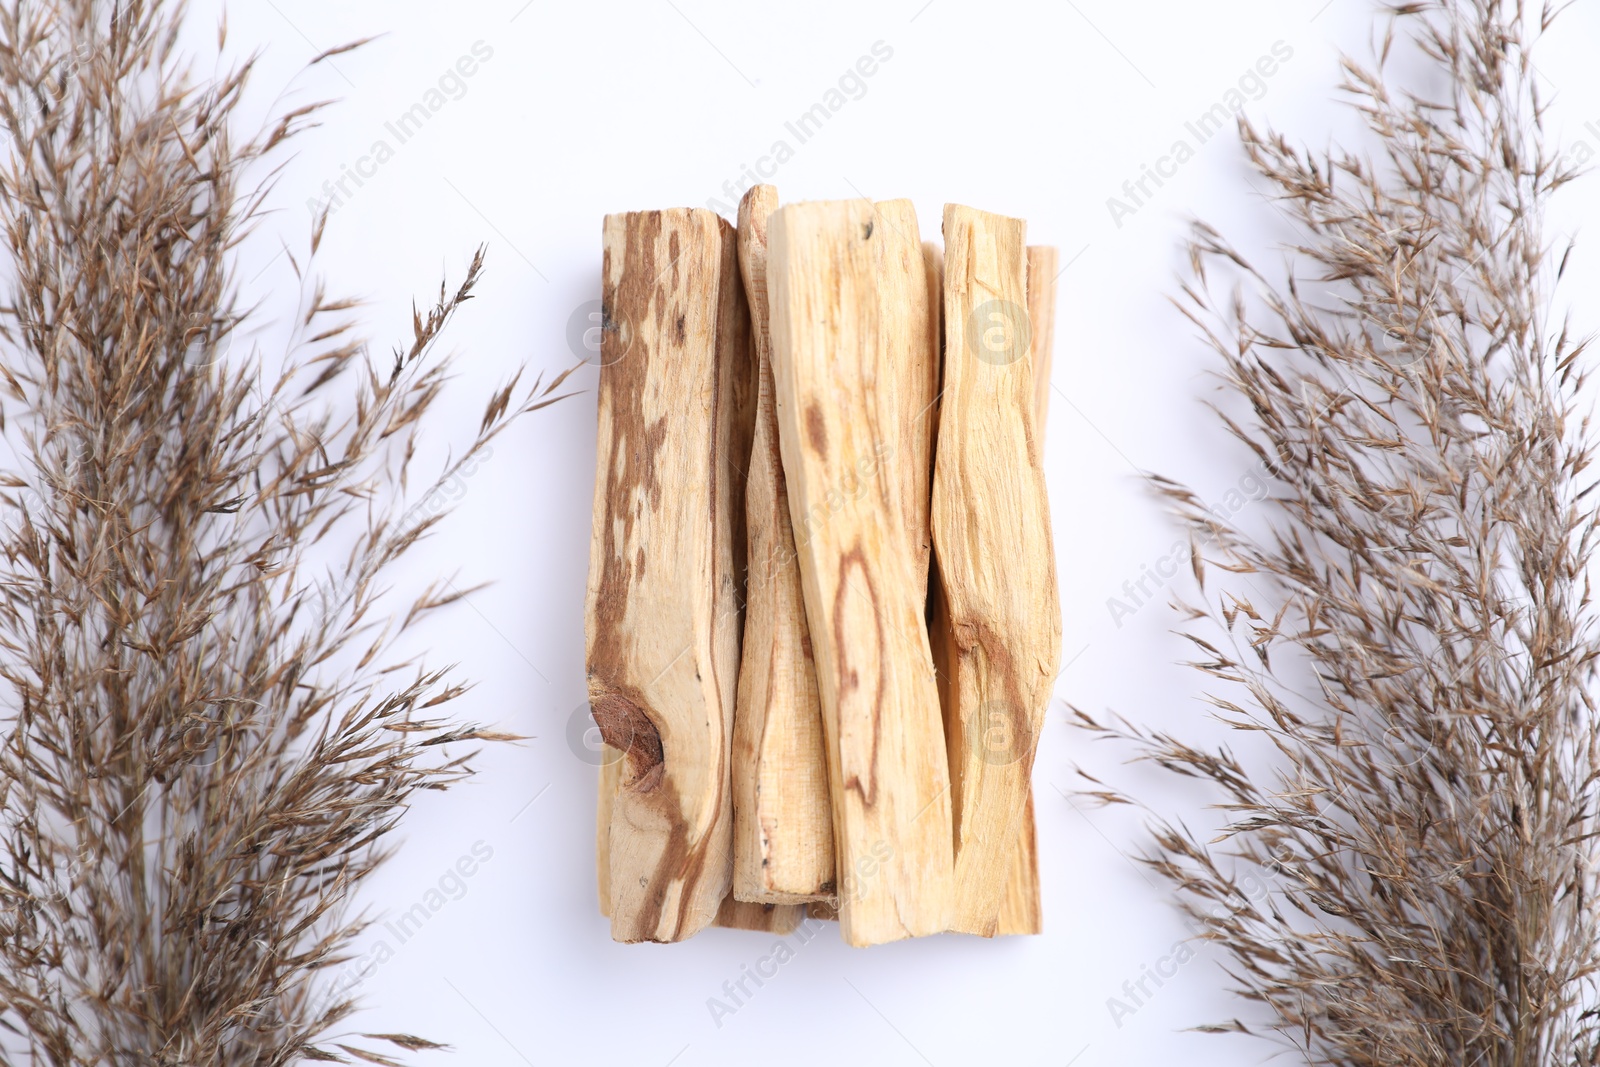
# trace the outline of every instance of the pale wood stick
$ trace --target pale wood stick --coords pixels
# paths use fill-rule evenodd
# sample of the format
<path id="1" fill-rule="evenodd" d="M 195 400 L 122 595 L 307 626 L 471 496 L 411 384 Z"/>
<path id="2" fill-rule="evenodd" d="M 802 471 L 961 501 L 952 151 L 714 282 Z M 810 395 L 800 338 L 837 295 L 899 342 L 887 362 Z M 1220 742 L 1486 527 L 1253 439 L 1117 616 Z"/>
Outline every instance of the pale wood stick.
<path id="1" fill-rule="evenodd" d="M 622 781 L 623 753 L 605 744 L 602 748 L 604 759 L 599 769 L 599 782 L 596 827 L 596 849 L 599 901 L 601 916 L 609 918 L 611 911 L 611 899 L 609 858 L 610 824 L 616 796 Z"/>
<path id="2" fill-rule="evenodd" d="M 996 935 L 1025 935 L 1042 933 L 1042 897 L 1038 876 L 1034 803 L 1030 792 L 1015 838 L 1007 847 L 1009 855 L 1007 875 L 996 930 Z M 948 614 L 941 597 L 936 566 L 930 579 L 930 638 L 936 667 L 941 674 L 941 701 L 949 701 L 949 695 L 942 686 L 949 676 L 945 666 L 952 654 L 953 644 L 949 637 Z M 942 319 L 943 289 L 943 254 L 938 245 L 928 241 L 924 246 L 924 257 L 928 267 L 930 289 L 937 294 L 936 308 Z M 927 415 L 936 428 L 939 405 L 935 403 Z M 1035 330 L 1033 344 L 1036 349 L 1040 342 L 1041 333 Z"/>
<path id="3" fill-rule="evenodd" d="M 1041 448 L 1044 440 L 1051 388 L 1059 252 L 1053 246 L 1030 246 L 1026 249 L 1027 261 L 1027 304 L 1031 330 L 1030 359 L 1033 382 L 1036 437 Z"/>
<path id="4" fill-rule="evenodd" d="M 1049 246 L 1028 246 L 1026 279 L 1028 310 L 1031 329 L 1030 358 L 1034 383 L 1034 424 L 1037 444 L 1042 452 L 1051 392 L 1051 376 L 1059 255 L 1056 248 Z M 997 933 L 1001 935 L 1042 933 L 1042 903 L 1037 864 L 1037 839 L 1033 796 L 1030 792 L 1012 851 Z"/>
<path id="5" fill-rule="evenodd" d="M 898 483 L 899 507 L 911 546 L 919 599 L 925 602 L 932 550 L 930 508 L 935 423 L 927 417 L 938 398 L 940 366 L 939 302 L 929 290 L 928 271 L 914 207 L 909 199 L 875 202 L 873 243 L 876 250 L 877 282 L 884 323 L 899 324 L 881 335 L 887 347 L 884 359 L 893 372 L 885 377 L 875 395 L 880 403 L 879 424 L 901 428 L 892 456 L 886 457 L 886 467 Z"/>
<path id="6" fill-rule="evenodd" d="M 777 207 L 777 190 L 760 184 L 746 193 L 739 206 L 739 259 L 753 324 L 760 387 L 746 498 L 749 559 L 747 613 L 735 719 L 733 777 L 734 813 L 734 896 L 747 902 L 792 903 L 825 898 L 834 891 L 835 861 L 822 717 L 778 437 L 778 425 L 772 381 L 770 319 L 767 286 L 767 219 Z"/>
<path id="7" fill-rule="evenodd" d="M 794 931 L 798 926 L 805 912 L 805 905 L 783 905 L 740 901 L 730 894 L 722 903 L 714 924 L 719 927 L 785 935 Z"/>
<path id="8" fill-rule="evenodd" d="M 773 215 L 769 237 L 769 293 L 772 303 L 773 366 L 782 450 L 824 715 L 843 939 L 852 946 L 938 932 L 947 926 L 952 874 L 948 775 L 921 594 L 896 475 L 885 464 L 903 439 L 898 422 L 880 422 L 885 406 L 878 393 L 890 376 L 906 371 L 889 363 L 890 339 L 909 329 L 909 311 L 883 306 L 878 292 L 879 260 L 874 242 L 885 239 L 869 201 L 791 204 Z"/>
<path id="9" fill-rule="evenodd" d="M 737 448 L 750 391 L 749 321 L 737 268 L 734 228 L 707 210 L 676 209 L 606 216 L 604 231 L 603 299 L 606 326 L 602 341 L 595 506 L 586 621 L 590 703 L 605 741 L 627 754 L 612 812 L 608 842 L 612 936 L 619 941 L 677 941 L 711 924 L 731 886 L 732 811 L 729 763 L 740 626 L 733 511 L 736 471 L 729 457 Z"/>
<path id="10" fill-rule="evenodd" d="M 1042 901 L 1037 862 L 1037 840 L 1033 798 L 1030 790 L 1022 815 L 1010 843 L 1005 886 L 996 928 L 996 935 L 1036 935 L 1043 932 L 1042 915 Z"/>
<path id="11" fill-rule="evenodd" d="M 1013 842 L 1027 806 L 1034 753 L 1059 659 L 1061 629 L 1046 491 L 1034 434 L 1034 389 L 1030 365 L 1023 222 L 950 204 L 944 218 L 946 352 L 932 512 L 943 608 L 950 620 L 945 712 L 955 830 L 956 895 L 950 929 L 994 936 L 1016 846 Z"/>

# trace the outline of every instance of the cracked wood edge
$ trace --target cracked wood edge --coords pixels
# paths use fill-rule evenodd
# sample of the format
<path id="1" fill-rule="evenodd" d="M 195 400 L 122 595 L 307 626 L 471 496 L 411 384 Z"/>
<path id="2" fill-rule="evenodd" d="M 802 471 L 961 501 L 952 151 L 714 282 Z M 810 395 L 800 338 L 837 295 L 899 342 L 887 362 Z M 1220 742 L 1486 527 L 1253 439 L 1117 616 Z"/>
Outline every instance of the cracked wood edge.
<path id="1" fill-rule="evenodd" d="M 834 892 L 834 847 L 822 716 L 782 462 L 772 379 L 770 318 L 767 285 L 768 219 L 777 206 L 777 190 L 769 185 L 757 185 L 740 201 L 738 232 L 740 266 L 753 325 L 759 390 L 747 489 L 748 600 L 735 715 L 733 775 L 734 829 L 733 895 L 742 901 L 790 904 L 826 898 Z"/>
<path id="2" fill-rule="evenodd" d="M 1024 224 L 1019 220 L 949 204 L 944 217 L 946 353 L 932 504 L 933 535 L 940 579 L 938 607 L 948 620 L 943 679 L 955 842 L 956 893 L 950 929 L 994 937 L 1028 803 L 1032 764 L 1059 658 L 1061 628 L 1048 506 L 1035 431 L 1035 401 L 1025 274 Z"/>
<path id="3" fill-rule="evenodd" d="M 898 423 L 883 424 L 879 389 L 885 377 L 905 370 L 889 364 L 890 337 L 907 328 L 908 311 L 881 305 L 874 240 L 884 240 L 870 201 L 791 204 L 773 214 L 769 234 L 769 293 L 772 303 L 772 356 L 783 463 L 786 472 L 827 739 L 842 935 L 850 945 L 868 945 L 946 929 L 953 877 L 948 771 L 921 595 L 895 474 L 885 464 L 901 439 Z"/>
<path id="4" fill-rule="evenodd" d="M 731 886 L 732 811 L 729 764 L 740 623 L 732 499 L 738 494 L 736 466 L 728 460 L 744 432 L 737 424 L 750 400 L 749 321 L 738 277 L 734 229 L 713 213 L 696 208 L 608 215 L 604 225 L 603 326 L 595 500 L 586 618 L 590 706 L 606 743 L 625 752 L 607 835 L 612 936 L 619 941 L 678 941 L 711 924 Z"/>

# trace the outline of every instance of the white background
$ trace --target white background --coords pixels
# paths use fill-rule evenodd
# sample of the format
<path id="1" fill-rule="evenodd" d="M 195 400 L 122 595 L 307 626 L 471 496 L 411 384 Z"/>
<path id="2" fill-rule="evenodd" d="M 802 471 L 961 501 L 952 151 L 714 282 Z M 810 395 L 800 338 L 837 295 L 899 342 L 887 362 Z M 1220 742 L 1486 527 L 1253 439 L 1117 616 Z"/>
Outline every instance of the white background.
<path id="1" fill-rule="evenodd" d="M 1280 40 L 1294 51 L 1247 111 L 1316 146 L 1351 124 L 1332 104 L 1339 51 L 1365 57 L 1373 10 L 1364 0 L 1207 3 L 850 2 L 773 6 L 705 0 L 611 3 L 250 0 L 229 12 L 228 56 L 261 50 L 253 105 L 259 112 L 333 96 L 343 99 L 298 146 L 270 201 L 277 211 L 243 250 L 239 282 L 263 307 L 254 341 L 270 354 L 299 291 L 284 246 L 303 259 L 311 199 L 378 140 L 479 42 L 494 52 L 443 108 L 333 214 L 318 264 L 334 291 L 364 296 L 377 350 L 408 336 L 412 295 L 423 304 L 487 242 L 490 273 L 450 334 L 463 370 L 429 442 L 438 450 L 471 434 L 487 394 L 522 362 L 550 374 L 571 365 L 568 318 L 598 293 L 601 219 L 606 212 L 705 203 L 783 137 L 796 151 L 774 177 L 784 199 L 912 197 L 930 239 L 947 200 L 1026 217 L 1030 242 L 1059 245 L 1063 264 L 1047 457 L 1065 622 L 1064 663 L 1036 771 L 1046 935 L 989 942 L 955 935 L 851 951 L 830 927 L 718 1026 L 706 1003 L 772 947 L 769 935 L 711 929 L 681 946 L 616 946 L 595 906 L 593 842 L 596 770 L 569 749 L 566 726 L 584 697 L 583 612 L 594 460 L 595 369 L 574 376 L 580 395 L 518 424 L 471 479 L 453 521 L 408 560 L 400 587 L 442 572 L 494 583 L 420 635 L 436 663 L 457 662 L 478 684 L 458 713 L 533 738 L 486 752 L 475 781 L 414 808 L 397 858 L 363 892 L 362 903 L 389 919 L 419 903 L 475 844 L 493 856 L 403 945 L 379 923 L 363 948 L 395 950 L 363 983 L 355 1030 L 412 1032 L 449 1043 L 473 1067 L 585 1062 L 609 1064 L 1112 1064 L 1265 1062 L 1268 1045 L 1181 1031 L 1241 1013 L 1207 947 L 1131 1015 L 1114 1021 L 1107 1002 L 1184 936 L 1167 892 L 1136 869 L 1138 822 L 1072 800 L 1074 759 L 1101 776 L 1148 784 L 1160 806 L 1202 828 L 1218 821 L 1203 800 L 1131 768 L 1067 725 L 1066 703 L 1199 731 L 1206 723 L 1171 610 L 1158 600 L 1116 625 L 1106 601 L 1170 549 L 1175 530 L 1139 480 L 1145 470 L 1181 477 L 1216 501 L 1248 470 L 1203 408 L 1213 363 L 1171 306 L 1186 219 L 1201 215 L 1256 248 L 1293 237 L 1244 165 L 1232 131 L 1208 141 L 1148 203 L 1117 225 L 1106 201 L 1162 154 Z M 1558 136 L 1600 148 L 1600 87 L 1593 60 L 1600 4 L 1579 0 L 1540 54 Z M 784 130 L 880 40 L 894 53 L 818 134 L 801 146 Z M 1571 187 L 1551 229 L 1557 238 L 1600 216 L 1593 180 Z M 208 70 L 220 5 L 195 4 L 193 50 Z M 362 51 L 302 70 L 320 50 L 375 32 L 388 34 Z M 1594 255 L 1580 245 L 1568 299 L 1595 291 Z M 1592 304 L 1575 322 L 1596 326 Z"/>

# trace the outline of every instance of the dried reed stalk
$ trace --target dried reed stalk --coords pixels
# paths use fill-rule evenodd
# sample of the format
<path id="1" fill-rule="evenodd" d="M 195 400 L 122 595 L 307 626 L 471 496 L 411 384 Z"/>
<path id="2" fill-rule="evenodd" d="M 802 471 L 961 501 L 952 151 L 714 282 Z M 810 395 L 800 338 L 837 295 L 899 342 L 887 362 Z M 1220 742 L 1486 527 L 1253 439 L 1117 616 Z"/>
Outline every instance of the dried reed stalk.
<path id="1" fill-rule="evenodd" d="M 461 286 L 415 317 L 413 338 L 385 360 L 369 359 L 347 314 L 355 305 L 308 284 L 283 373 L 224 350 L 242 320 L 233 274 L 238 243 L 258 217 L 267 188 L 245 186 L 246 174 L 304 127 L 321 105 L 304 106 L 247 140 L 229 130 L 251 66 L 193 86 L 175 47 L 183 7 L 154 0 L 0 3 L 0 115 L 14 139 L 0 174 L 0 216 L 9 239 L 11 295 L 0 316 L 6 411 L 0 425 L 21 466 L 4 477 L 7 518 L 0 535 L 0 676 L 10 690 L 0 747 L 0 1025 L 0 1063 L 217 1065 L 394 1059 L 327 1034 L 354 1006 L 328 979 L 366 922 L 346 909 L 355 888 L 388 854 L 385 840 L 417 790 L 443 788 L 470 773 L 459 742 L 506 737 L 453 721 L 438 708 L 466 689 L 445 672 L 395 658 L 394 638 L 463 594 L 452 584 L 435 585 L 393 617 L 382 607 L 380 576 L 442 518 L 441 493 L 422 485 L 423 507 L 404 508 L 408 466 L 450 363 L 429 357 L 447 321 L 470 296 L 483 266 L 480 252 Z M 474 436 L 432 485 L 442 487 L 515 417 L 555 398 L 511 384 L 495 393 Z M 409 1051 L 437 1045 L 399 1034 L 366 1036 Z"/>
<path id="2" fill-rule="evenodd" d="M 1087 729 L 1134 742 L 1141 758 L 1216 787 L 1229 824 L 1212 840 L 1158 817 L 1148 863 L 1176 887 L 1190 920 L 1220 949 L 1238 994 L 1265 1011 L 1265 1020 L 1210 1026 L 1276 1038 L 1309 1064 L 1519 1067 L 1596 1062 L 1594 981 L 1600 961 L 1596 873 L 1597 720 L 1590 692 L 1599 648 L 1586 576 L 1597 530 L 1580 359 L 1584 346 L 1547 321 L 1560 266 L 1550 261 L 1540 225 L 1546 198 L 1573 175 L 1546 146 L 1529 48 L 1554 15 L 1507 0 L 1439 0 L 1396 6 L 1374 70 L 1347 60 L 1342 87 L 1376 139 L 1376 161 L 1352 153 L 1296 151 L 1284 138 L 1241 127 L 1251 163 L 1302 233 L 1279 281 L 1257 271 L 1213 229 L 1197 227 L 1182 306 L 1224 361 L 1226 392 L 1250 414 L 1220 417 L 1272 475 L 1276 491 L 1259 514 L 1215 515 L 1184 485 L 1157 481 L 1191 529 L 1203 602 L 1190 617 L 1221 724 L 1247 735 L 1223 745 L 1080 715 Z M 1390 50 L 1417 58 L 1430 89 L 1403 90 Z M 1232 274 L 1253 294 L 1213 298 L 1210 271 Z M 1092 794 L 1107 802 L 1135 803 L 1125 791 L 1103 788 Z M 1224 573 L 1221 591 L 1205 595 L 1207 566 Z"/>

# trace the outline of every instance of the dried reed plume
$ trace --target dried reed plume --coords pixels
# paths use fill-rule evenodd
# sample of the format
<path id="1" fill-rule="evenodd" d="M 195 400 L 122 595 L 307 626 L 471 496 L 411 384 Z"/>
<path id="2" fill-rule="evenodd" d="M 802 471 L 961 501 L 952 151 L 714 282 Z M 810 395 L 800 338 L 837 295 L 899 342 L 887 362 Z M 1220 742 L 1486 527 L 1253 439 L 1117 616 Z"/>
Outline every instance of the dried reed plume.
<path id="1" fill-rule="evenodd" d="M 0 1062 L 65 1065 L 277 1065 L 306 1060 L 393 1063 L 393 1050 L 437 1047 L 406 1035 L 374 1035 L 391 1053 L 329 1031 L 353 1009 L 346 989 L 329 981 L 364 922 L 346 907 L 355 888 L 386 856 L 388 834 L 417 790 L 444 788 L 469 773 L 463 742 L 504 737 L 452 721 L 439 706 L 464 692 L 445 672 L 395 660 L 394 637 L 462 594 L 446 582 L 391 617 L 381 611 L 380 576 L 441 518 L 433 507 L 405 511 L 407 468 L 449 366 L 429 354 L 480 276 L 481 253 L 456 291 L 441 294 L 391 359 L 373 360 L 353 335 L 352 304 L 307 283 L 285 372 L 221 351 L 242 319 L 233 274 L 237 245 L 259 214 L 267 187 L 244 184 L 320 107 L 303 107 L 248 140 L 229 129 L 251 66 L 194 86 L 175 47 L 183 8 L 158 0 L 10 0 L 0 5 L 0 111 L 12 139 L 0 203 L 11 256 L 11 301 L 0 312 L 6 409 L 0 425 L 21 469 L 5 477 L 0 675 L 12 690 L 0 754 L 0 1025 Z M 493 396 L 471 442 L 433 485 L 442 485 L 517 415 L 551 401 L 554 384 L 519 391 L 515 380 Z"/>
<path id="2" fill-rule="evenodd" d="M 1374 70 L 1346 61 L 1342 87 L 1374 136 L 1378 157 L 1297 151 L 1284 139 L 1241 126 L 1250 161 L 1301 232 L 1281 281 L 1256 270 L 1210 227 L 1197 226 L 1181 305 L 1225 363 L 1225 393 L 1249 413 L 1221 419 L 1275 476 L 1274 496 L 1242 525 L 1215 516 L 1183 485 L 1157 480 L 1191 529 L 1202 602 L 1189 616 L 1200 669 L 1221 685 L 1210 699 L 1238 744 L 1203 742 L 1079 714 L 1088 730 L 1134 743 L 1139 758 L 1216 788 L 1229 825 L 1211 841 L 1158 816 L 1147 862 L 1175 887 L 1190 920 L 1220 949 L 1236 989 L 1265 1019 L 1201 1028 L 1262 1034 L 1316 1065 L 1524 1067 L 1595 1062 L 1597 714 L 1589 691 L 1599 650 L 1586 574 L 1595 540 L 1596 507 L 1585 470 L 1591 459 L 1580 345 L 1547 320 L 1559 266 L 1548 257 L 1540 222 L 1548 196 L 1572 176 L 1544 144 L 1540 101 L 1528 52 L 1555 12 L 1530 13 L 1511 0 L 1437 0 L 1394 7 Z M 1401 91 L 1390 49 L 1420 63 L 1431 90 Z M 1235 295 L 1213 298 L 1207 272 L 1225 273 L 1242 283 Z M 1095 784 L 1101 801 L 1135 803 L 1129 793 Z M 1224 572 L 1221 592 L 1206 594 L 1206 569 Z"/>

